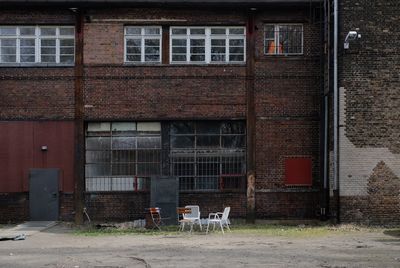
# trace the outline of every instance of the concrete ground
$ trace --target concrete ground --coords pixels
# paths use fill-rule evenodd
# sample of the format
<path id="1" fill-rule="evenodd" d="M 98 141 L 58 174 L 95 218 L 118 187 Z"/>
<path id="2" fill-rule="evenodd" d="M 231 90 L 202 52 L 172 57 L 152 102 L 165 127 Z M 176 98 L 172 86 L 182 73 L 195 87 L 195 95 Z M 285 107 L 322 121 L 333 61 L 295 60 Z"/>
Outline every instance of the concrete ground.
<path id="1" fill-rule="evenodd" d="M 89 236 L 77 236 L 65 225 L 60 224 L 52 227 L 30 233 L 25 240 L 17 241 L 0 241 L 0 267 L 70 267 L 74 268 L 91 267 L 101 268 L 128 267 L 308 267 L 340 268 L 345 267 L 400 267 L 400 237 L 384 230 L 370 231 L 360 231 L 348 233 L 330 233 L 326 235 L 308 238 L 272 236 L 256 234 L 245 235 L 233 232 L 225 235 L 214 233 L 207 235 L 196 233 L 192 234 L 184 233 L 176 235 L 141 235 L 133 234 L 127 235 Z"/>

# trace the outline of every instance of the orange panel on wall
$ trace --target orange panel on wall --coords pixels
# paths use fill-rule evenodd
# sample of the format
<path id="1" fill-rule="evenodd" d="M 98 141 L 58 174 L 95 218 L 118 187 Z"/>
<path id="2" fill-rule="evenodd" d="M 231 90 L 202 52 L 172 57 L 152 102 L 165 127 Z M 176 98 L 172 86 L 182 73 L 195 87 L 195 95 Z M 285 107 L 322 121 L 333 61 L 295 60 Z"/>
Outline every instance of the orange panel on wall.
<path id="1" fill-rule="evenodd" d="M 285 161 L 285 185 L 304 186 L 312 186 L 312 162 L 311 158 L 305 157 L 294 157 L 292 158 L 287 158 Z"/>

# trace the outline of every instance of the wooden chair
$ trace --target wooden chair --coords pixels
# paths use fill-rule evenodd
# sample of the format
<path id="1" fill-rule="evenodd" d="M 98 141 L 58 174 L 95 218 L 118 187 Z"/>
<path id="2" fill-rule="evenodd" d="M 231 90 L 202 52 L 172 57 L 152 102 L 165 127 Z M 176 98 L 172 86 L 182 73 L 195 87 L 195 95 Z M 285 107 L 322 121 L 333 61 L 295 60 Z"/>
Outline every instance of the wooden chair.
<path id="1" fill-rule="evenodd" d="M 160 226 L 164 223 L 162 222 L 163 218 L 161 218 L 160 208 L 156 207 L 153 207 L 148 209 L 151 217 L 153 228 L 153 229 L 156 228 L 160 230 L 161 232 L 161 228 Z"/>

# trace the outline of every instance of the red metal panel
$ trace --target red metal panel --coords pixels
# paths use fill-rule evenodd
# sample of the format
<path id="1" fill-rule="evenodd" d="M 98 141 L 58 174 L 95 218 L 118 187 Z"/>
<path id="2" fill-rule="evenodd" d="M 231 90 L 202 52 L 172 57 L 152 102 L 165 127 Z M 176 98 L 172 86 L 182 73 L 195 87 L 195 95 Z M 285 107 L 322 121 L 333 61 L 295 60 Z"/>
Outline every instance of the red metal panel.
<path id="1" fill-rule="evenodd" d="M 0 122 L 0 192 L 20 192 L 28 187 L 27 180 L 29 168 L 33 167 L 33 122 Z"/>
<path id="2" fill-rule="evenodd" d="M 74 143 L 74 126 L 73 122 L 22 122 L 0 122 L 0 192 L 15 192 L 28 191 L 28 181 L 29 169 L 34 168 L 59 168 L 61 172 L 60 190 L 67 192 L 73 192 Z M 40 146 L 47 146 L 48 151 L 42 151 Z"/>
<path id="3" fill-rule="evenodd" d="M 305 157 L 298 157 L 294 158 L 289 158 L 285 160 L 285 184 L 287 185 L 308 186 L 312 186 L 312 162 L 311 158 Z"/>
<path id="4" fill-rule="evenodd" d="M 38 168 L 60 168 L 60 190 L 67 192 L 72 192 L 74 188 L 73 182 L 74 154 L 74 123 L 72 122 L 36 122 L 34 125 L 34 143 L 33 147 L 34 155 L 34 165 Z M 42 146 L 47 146 L 47 151 L 42 150 Z"/>

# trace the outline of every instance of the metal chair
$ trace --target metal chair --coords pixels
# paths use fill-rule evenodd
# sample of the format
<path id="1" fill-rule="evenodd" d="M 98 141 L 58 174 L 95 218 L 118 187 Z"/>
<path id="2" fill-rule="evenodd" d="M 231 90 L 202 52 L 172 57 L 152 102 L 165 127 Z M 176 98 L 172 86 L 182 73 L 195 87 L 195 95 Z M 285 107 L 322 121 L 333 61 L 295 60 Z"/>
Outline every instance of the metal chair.
<path id="1" fill-rule="evenodd" d="M 224 210 L 224 212 L 210 213 L 208 218 L 207 227 L 206 233 L 208 234 L 210 222 L 211 223 L 213 224 L 213 230 L 215 230 L 215 225 L 218 223 L 220 226 L 222 232 L 224 235 L 224 228 L 226 228 L 230 231 L 231 231 L 229 225 L 230 223 L 228 218 L 229 216 L 230 211 L 230 207 L 226 207 Z"/>
<path id="2" fill-rule="evenodd" d="M 186 223 L 190 224 L 192 221 L 188 219 L 185 219 L 184 216 L 186 214 L 190 214 L 192 212 L 190 208 L 182 207 L 178 207 L 177 210 L 177 218 L 179 226 L 179 230 L 182 231 L 184 230 L 185 223 Z"/>
<path id="3" fill-rule="evenodd" d="M 153 229 L 156 228 L 160 230 L 161 232 L 161 227 L 160 227 L 163 223 L 163 218 L 161 217 L 160 208 L 156 207 L 152 208 L 150 208 L 148 209 L 152 220 Z"/>

